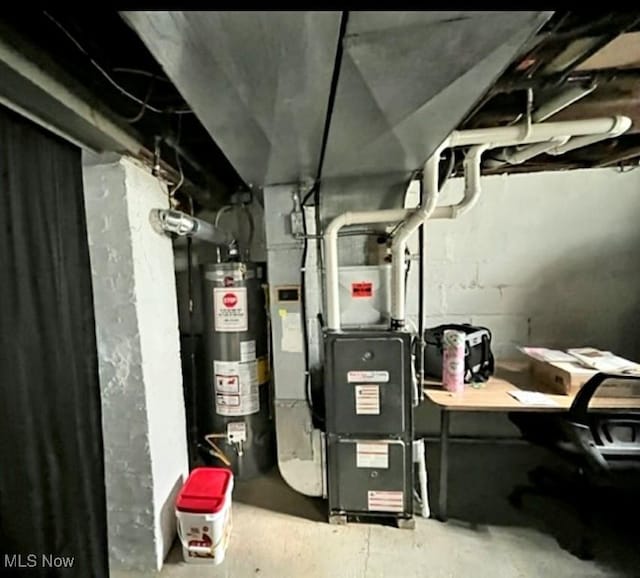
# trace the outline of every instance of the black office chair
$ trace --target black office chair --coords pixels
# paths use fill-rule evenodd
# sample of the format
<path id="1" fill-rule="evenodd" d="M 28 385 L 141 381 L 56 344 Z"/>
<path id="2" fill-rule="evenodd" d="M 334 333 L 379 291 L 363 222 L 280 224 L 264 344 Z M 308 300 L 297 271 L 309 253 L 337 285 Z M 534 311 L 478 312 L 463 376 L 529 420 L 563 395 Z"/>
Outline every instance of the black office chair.
<path id="1" fill-rule="evenodd" d="M 546 467 L 538 467 L 528 474 L 533 485 L 516 487 L 510 495 L 509 500 L 514 507 L 521 508 L 523 496 L 529 494 L 559 498 L 575 504 L 579 509 L 582 531 L 575 554 L 582 559 L 593 559 L 592 502 L 593 489 L 600 485 L 618 485 L 630 478 L 637 483 L 637 475 L 640 471 L 640 411 L 590 408 L 589 404 L 598 388 L 610 379 L 640 382 L 640 376 L 598 373 L 579 390 L 568 412 L 559 414 L 512 413 L 508 416 L 519 428 L 526 440 L 548 448 L 563 458 L 572 466 L 568 476 Z"/>

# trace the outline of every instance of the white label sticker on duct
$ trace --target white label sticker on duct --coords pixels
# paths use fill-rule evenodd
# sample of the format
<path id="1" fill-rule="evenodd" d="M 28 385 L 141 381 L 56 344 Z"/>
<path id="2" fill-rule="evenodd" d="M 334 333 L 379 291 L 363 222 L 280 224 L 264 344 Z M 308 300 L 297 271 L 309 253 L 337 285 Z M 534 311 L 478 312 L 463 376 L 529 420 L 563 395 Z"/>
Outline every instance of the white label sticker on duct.
<path id="1" fill-rule="evenodd" d="M 303 344 L 301 322 L 301 317 L 300 313 L 294 312 L 283 311 L 287 312 L 284 315 L 280 314 L 282 332 L 281 339 L 281 349 L 283 352 L 298 353 L 302 353 L 303 349 Z"/>
<path id="2" fill-rule="evenodd" d="M 258 367 L 256 360 L 248 362 L 234 362 L 214 361 L 214 381 L 216 404 L 216 411 L 218 415 L 233 416 L 250 415 L 259 411 Z"/>
<path id="3" fill-rule="evenodd" d="M 227 426 L 227 439 L 229 443 L 235 443 L 247 441 L 246 423 L 244 422 L 230 422 Z"/>
<path id="4" fill-rule="evenodd" d="M 388 469 L 388 453 L 389 447 L 387 443 L 356 443 L 356 464 L 358 468 L 375 468 Z"/>
<path id="5" fill-rule="evenodd" d="M 215 330 L 222 332 L 240 332 L 248 330 L 247 297 L 247 291 L 246 287 L 237 287 L 217 288 L 213 288 L 214 294 L 214 306 Z"/>
<path id="6" fill-rule="evenodd" d="M 403 512 L 403 491 L 368 491 L 368 511 L 393 512 Z"/>
<path id="7" fill-rule="evenodd" d="M 347 375 L 348 383 L 364 383 L 368 382 L 379 383 L 387 383 L 389 380 L 389 371 L 349 371 Z"/>
<path id="8" fill-rule="evenodd" d="M 361 415 L 380 415 L 380 389 L 378 385 L 355 385 L 355 396 L 356 414 Z"/>
<path id="9" fill-rule="evenodd" d="M 256 344 L 255 340 L 251 340 L 247 341 L 240 341 L 240 359 L 242 362 L 249 361 L 254 361 L 256 358 Z"/>

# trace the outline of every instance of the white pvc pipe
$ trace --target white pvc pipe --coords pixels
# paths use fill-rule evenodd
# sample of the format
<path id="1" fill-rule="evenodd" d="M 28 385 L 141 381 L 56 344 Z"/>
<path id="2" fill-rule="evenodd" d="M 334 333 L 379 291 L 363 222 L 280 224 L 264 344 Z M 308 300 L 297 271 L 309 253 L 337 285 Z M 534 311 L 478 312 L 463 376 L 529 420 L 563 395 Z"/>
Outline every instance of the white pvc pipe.
<path id="1" fill-rule="evenodd" d="M 533 157 L 544 152 L 551 154 L 560 154 L 608 138 L 614 138 L 625 132 L 631 127 L 632 122 L 627 116 L 617 116 L 604 119 L 593 119 L 586 121 L 574 121 L 558 123 L 546 123 L 545 135 L 540 127 L 544 127 L 544 125 L 532 125 L 534 137 L 538 135 L 546 136 L 561 129 L 566 130 L 571 128 L 575 131 L 579 131 L 582 136 L 571 138 L 571 134 L 556 136 L 513 153 L 509 158 L 509 162 L 515 164 Z M 466 146 L 482 137 L 491 137 L 496 141 L 518 133 L 518 127 L 500 127 L 492 129 L 478 129 L 467 131 L 454 131 L 450 138 L 451 146 Z M 452 219 L 460 214 L 457 209 L 458 205 L 445 206 L 437 207 L 431 215 L 432 219 Z M 592 128 L 596 127 L 609 129 L 606 133 L 595 135 L 582 135 L 585 128 L 585 122 Z M 495 145 L 493 143 L 487 144 L 486 149 L 520 144 L 524 141 L 522 139 Z M 516 128 L 505 133 L 504 128 L 510 129 Z M 549 132 L 548 127 L 552 127 Z"/>
<path id="2" fill-rule="evenodd" d="M 392 248 L 391 314 L 393 328 L 404 326 L 405 314 L 404 291 L 404 255 L 407 241 L 411 234 L 428 218 L 454 218 L 471 209 L 477 200 L 480 190 L 480 157 L 485 150 L 522 144 L 544 143 L 541 147 L 524 149 L 523 155 L 531 154 L 530 158 L 543 151 L 558 154 L 608 138 L 614 138 L 629 129 L 632 123 L 626 115 L 582 120 L 532 124 L 524 132 L 521 126 L 513 126 L 454 131 L 425 164 L 423 175 L 425 198 L 423 205 L 416 210 L 406 209 L 348 213 L 336 217 L 327 227 L 324 240 L 326 271 L 327 305 L 327 316 L 328 330 L 340 331 L 340 315 L 337 246 L 338 232 L 345 225 L 406 221 L 394 238 Z M 482 145 L 470 151 L 465 161 L 465 175 L 467 179 L 464 199 L 456 205 L 436 208 L 438 196 L 438 171 L 440 153 L 446 148 Z"/>
<path id="3" fill-rule="evenodd" d="M 405 316 L 405 274 L 404 269 L 407 240 L 420 225 L 429 218 L 436 208 L 439 192 L 438 182 L 439 178 L 439 164 L 441 151 L 448 146 L 448 140 L 439 146 L 430 158 L 426 161 L 423 172 L 423 184 L 424 198 L 422 206 L 413 212 L 393 238 L 391 251 L 392 255 L 391 290 L 391 322 L 393 330 L 404 326 Z"/>
<path id="4" fill-rule="evenodd" d="M 507 151 L 504 157 L 505 163 L 512 164 L 520 164 L 543 153 L 547 152 L 567 142 L 570 138 L 565 136 L 552 139 L 550 141 L 529 145 L 521 149 L 516 150 L 512 152 Z"/>
<path id="5" fill-rule="evenodd" d="M 481 191 L 480 178 L 481 180 L 481 159 L 482 155 L 487 149 L 489 145 L 477 145 L 470 148 L 465 157 L 464 163 L 465 189 L 464 196 L 461 202 L 452 207 L 452 219 L 464 214 L 473 208 L 479 199 Z"/>
<path id="6" fill-rule="evenodd" d="M 522 127 L 518 125 L 493 128 L 483 128 L 451 132 L 450 141 L 450 147 L 469 146 L 480 144 L 487 144 L 489 149 L 520 144 L 527 144 L 550 140 L 557 137 L 572 136 L 582 136 L 607 135 L 616 136 L 624 124 L 630 126 L 631 121 L 627 117 L 621 116 L 609 117 L 570 121 L 542 123 L 532 124 L 528 136 L 523 139 L 524 133 Z"/>
<path id="7" fill-rule="evenodd" d="M 631 127 L 632 123 L 631 119 L 625 116 L 619 116 L 613 129 L 608 133 L 601 135 L 587 135 L 569 139 L 566 143 L 549 150 L 549 154 L 560 155 L 575 149 L 587 146 L 609 138 L 614 138 L 621 135 Z"/>
<path id="8" fill-rule="evenodd" d="M 344 226 L 362 224 L 372 224 L 387 223 L 403 221 L 414 211 L 410 209 L 391 209 L 366 212 L 348 212 L 335 217 L 326 228 L 323 241 L 324 247 L 326 295 L 327 303 L 327 327 L 329 331 L 340 331 L 341 327 L 340 316 L 339 287 L 338 238 L 338 233 Z"/>
<path id="9" fill-rule="evenodd" d="M 430 509 L 428 491 L 428 485 L 426 459 L 426 448 L 424 439 L 420 439 L 413 442 L 414 463 L 418 464 L 419 483 L 421 503 L 421 516 L 424 518 L 430 518 Z"/>

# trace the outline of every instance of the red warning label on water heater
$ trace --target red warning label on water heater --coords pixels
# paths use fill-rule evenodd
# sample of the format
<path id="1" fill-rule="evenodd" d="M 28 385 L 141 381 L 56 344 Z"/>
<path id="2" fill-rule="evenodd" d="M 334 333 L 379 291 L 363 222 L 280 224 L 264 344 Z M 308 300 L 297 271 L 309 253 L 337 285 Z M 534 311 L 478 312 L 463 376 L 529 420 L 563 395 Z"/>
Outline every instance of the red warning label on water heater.
<path id="1" fill-rule="evenodd" d="M 372 282 L 353 282 L 351 285 L 351 292 L 353 298 L 369 298 L 373 296 L 373 289 Z"/>
<path id="2" fill-rule="evenodd" d="M 238 302 L 238 300 L 237 296 L 233 293 L 226 293 L 223 297 L 223 303 L 225 307 L 230 308 L 235 307 Z"/>
<path id="3" fill-rule="evenodd" d="M 214 290 L 214 304 L 215 330 L 223 332 L 243 332 L 248 330 L 247 287 L 225 288 L 216 287 Z"/>

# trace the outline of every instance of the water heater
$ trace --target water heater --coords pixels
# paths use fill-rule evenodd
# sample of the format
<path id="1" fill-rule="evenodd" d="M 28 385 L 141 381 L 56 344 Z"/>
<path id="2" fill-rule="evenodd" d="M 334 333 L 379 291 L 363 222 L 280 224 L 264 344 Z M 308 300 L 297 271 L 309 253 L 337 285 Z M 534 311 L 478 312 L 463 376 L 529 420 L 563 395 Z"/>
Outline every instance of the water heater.
<path id="1" fill-rule="evenodd" d="M 275 461 L 274 426 L 271 409 L 268 332 L 265 296 L 265 269 L 263 264 L 253 263 L 228 262 L 202 265 L 201 270 L 202 276 L 206 377 L 200 384 L 198 403 L 206 405 L 200 412 L 202 419 L 199 429 L 201 437 L 207 436 L 229 461 L 236 476 L 241 479 L 254 477 L 270 469 Z"/>

